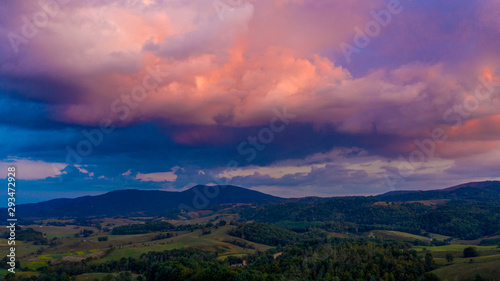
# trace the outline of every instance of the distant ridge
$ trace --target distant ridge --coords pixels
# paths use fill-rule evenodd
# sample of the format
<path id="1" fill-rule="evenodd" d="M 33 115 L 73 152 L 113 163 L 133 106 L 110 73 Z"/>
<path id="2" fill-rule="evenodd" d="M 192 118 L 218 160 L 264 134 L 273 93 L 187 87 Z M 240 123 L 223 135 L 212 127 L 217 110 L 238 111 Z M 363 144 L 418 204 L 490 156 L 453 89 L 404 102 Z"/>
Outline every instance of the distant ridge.
<path id="1" fill-rule="evenodd" d="M 57 199 L 36 203 L 18 205 L 17 215 L 22 218 L 68 217 L 108 216 L 125 215 L 146 215 L 150 216 L 163 215 L 176 210 L 181 206 L 183 209 L 192 210 L 202 209 L 213 205 L 217 205 L 233 203 L 259 203 L 271 200 L 281 200 L 281 198 L 244 188 L 230 185 L 224 186 L 211 186 L 197 185 L 187 190 L 179 192 L 174 192 L 155 190 L 142 190 L 132 189 L 112 191 L 101 195 L 80 197 L 72 199 Z"/>
<path id="2" fill-rule="evenodd" d="M 132 189 L 112 191 L 101 195 L 93 196 L 87 196 L 71 199 L 57 199 L 36 203 L 17 205 L 17 217 L 25 218 L 72 217 L 80 217 L 101 216 L 105 217 L 121 215 L 126 216 L 134 215 L 153 216 L 160 216 L 168 214 L 181 208 L 192 211 L 201 210 L 211 206 L 226 204 L 235 204 L 240 203 L 251 204 L 298 203 L 307 204 L 327 201 L 337 197 L 324 198 L 314 197 L 294 198 L 286 199 L 270 195 L 253 190 L 231 185 L 223 186 L 213 186 L 197 185 L 187 190 L 179 192 L 174 192 L 154 190 L 142 190 Z M 371 197 L 381 201 L 400 202 L 447 199 L 452 200 L 473 200 L 485 202 L 500 202 L 500 181 L 486 181 L 482 182 L 472 182 L 438 190 L 420 191 L 393 191 Z"/>
<path id="3" fill-rule="evenodd" d="M 383 197 L 399 195 L 404 194 L 413 193 L 424 192 L 420 190 L 394 190 L 396 191 L 391 191 L 377 196 L 379 197 Z"/>
<path id="4" fill-rule="evenodd" d="M 500 201 L 500 181 L 484 181 L 480 182 L 475 182 L 467 183 L 439 190 L 419 191 L 392 191 L 375 197 L 385 201 L 398 201 L 403 202 L 407 201 L 428 200 L 448 199 L 453 200 L 472 200 L 489 202 L 494 201 Z"/>
<path id="5" fill-rule="evenodd" d="M 453 191 L 461 188 L 468 187 L 477 188 L 481 188 L 500 185 L 500 181 L 482 181 L 480 182 L 473 182 L 462 184 L 455 186 L 443 189 L 443 191 Z"/>

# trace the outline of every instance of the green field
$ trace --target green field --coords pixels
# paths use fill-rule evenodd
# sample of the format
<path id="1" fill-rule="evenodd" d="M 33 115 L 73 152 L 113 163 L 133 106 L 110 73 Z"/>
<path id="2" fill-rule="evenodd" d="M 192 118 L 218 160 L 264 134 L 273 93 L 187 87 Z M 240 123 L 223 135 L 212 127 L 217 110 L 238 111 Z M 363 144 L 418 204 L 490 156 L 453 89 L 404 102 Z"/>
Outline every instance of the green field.
<path id="1" fill-rule="evenodd" d="M 452 237 L 437 234 L 429 233 L 429 237 L 404 232 L 388 230 L 375 230 L 370 232 L 370 235 L 372 235 L 377 238 L 388 240 L 392 240 L 411 241 L 417 240 L 425 242 L 430 242 L 432 237 L 433 240 L 436 240 L 443 241 L 448 239 Z"/>
<path id="2" fill-rule="evenodd" d="M 495 246 L 454 245 L 448 245 L 444 246 L 431 246 L 433 247 L 418 246 L 412 247 L 423 255 L 424 251 L 428 251 L 432 253 L 435 261 L 439 268 L 433 271 L 437 275 L 443 280 L 454 280 L 459 281 L 474 280 L 476 274 L 480 274 L 484 278 L 488 280 L 498 280 L 498 276 L 500 276 L 500 249 Z M 475 247 L 479 253 L 479 257 L 467 258 L 463 258 L 463 250 L 468 247 Z M 449 264 L 446 259 L 446 255 L 450 254 L 454 256 L 453 264 Z"/>
<path id="3" fill-rule="evenodd" d="M 185 248 L 182 245 L 178 244 L 176 245 L 168 245 L 159 247 L 156 245 L 147 246 L 143 247 L 126 247 L 113 250 L 110 254 L 103 258 L 92 261 L 91 263 L 96 264 L 112 260 L 118 260 L 123 257 L 127 257 L 138 258 L 143 254 L 152 251 L 160 251 Z"/>
<path id="4" fill-rule="evenodd" d="M 224 240 L 245 240 L 230 236 L 226 232 L 234 226 L 225 226 L 212 230 L 212 234 L 201 235 L 201 230 L 197 230 L 193 232 L 180 233 L 178 236 L 166 239 L 141 243 L 134 243 L 129 245 L 125 245 L 115 249 L 112 253 L 105 257 L 91 262 L 94 263 L 99 263 L 111 260 L 118 260 L 123 257 L 131 257 L 138 258 L 144 253 L 151 251 L 161 251 L 191 247 L 199 249 L 212 251 L 217 250 L 222 252 L 221 256 L 233 255 L 238 256 L 253 253 L 257 250 L 264 251 L 272 247 L 247 241 L 246 242 L 254 247 L 256 249 L 245 249 L 229 243 L 224 242 Z M 128 241 L 134 241 L 134 239 L 143 237 L 145 235 L 127 235 Z"/>
<path id="5" fill-rule="evenodd" d="M 436 240 L 443 241 L 451 238 L 453 237 L 438 234 L 430 233 L 430 237 Z"/>
<path id="6" fill-rule="evenodd" d="M 477 246 L 481 239 L 465 245 L 464 241 L 459 241 L 455 244 L 442 246 L 414 246 L 412 249 L 419 251 L 421 257 L 423 257 L 425 252 L 431 252 L 437 265 L 439 268 L 433 271 L 437 275 L 443 280 L 454 281 L 459 281 L 474 280 L 476 274 L 481 274 L 482 277 L 488 280 L 499 280 L 500 272 L 500 249 L 496 246 Z M 370 237 L 374 237 L 387 240 L 414 241 L 415 240 L 430 242 L 428 237 L 421 236 L 397 231 L 380 230 L 376 230 L 369 233 Z M 470 258 L 463 258 L 463 250 L 468 247 L 475 247 L 480 256 L 472 258 L 472 263 Z M 444 235 L 429 234 L 433 239 L 444 240 L 452 238 Z M 445 257 L 449 254 L 454 256 L 453 264 L 449 264 Z"/>
<path id="7" fill-rule="evenodd" d="M 38 261 L 31 261 L 26 263 L 21 263 L 21 267 L 26 267 L 31 270 L 33 271 L 40 267 L 48 265 L 47 264 L 46 262 Z"/>
<path id="8" fill-rule="evenodd" d="M 465 245 L 461 245 L 453 244 L 455 245 L 435 246 L 431 247 L 421 246 L 416 246 L 412 248 L 419 251 L 421 251 L 424 249 L 432 250 L 432 252 L 445 252 L 456 251 L 463 252 L 464 249 L 468 247 L 474 247 L 478 250 L 480 254 L 482 253 L 499 251 L 500 253 L 500 249 L 495 246 L 485 246 Z"/>
<path id="9" fill-rule="evenodd" d="M 498 280 L 500 275 L 500 258 L 496 259 L 498 260 L 486 262 L 463 263 L 455 264 L 446 266 L 433 271 L 437 275 L 443 280 L 463 281 L 470 280 L 474 280 L 476 274 L 480 274 L 484 278 L 487 280 Z"/>
<path id="10" fill-rule="evenodd" d="M 31 256 L 35 255 L 38 250 L 44 247 L 45 246 L 39 245 L 34 245 L 31 243 L 25 243 L 21 241 L 16 241 L 16 256 L 20 257 L 27 256 Z M 8 250 L 11 246 L 7 244 L 8 240 L 4 239 L 0 239 L 0 251 L 3 253 L 7 253 Z"/>
<path id="11" fill-rule="evenodd" d="M 52 238 L 56 237 L 61 238 L 68 237 L 72 237 L 76 234 L 83 230 L 92 230 L 96 233 L 97 233 L 98 229 L 94 227 L 80 226 L 44 226 L 40 227 L 40 225 L 28 225 L 27 228 L 32 228 L 37 231 L 41 232 L 48 238 Z"/>
<path id="12" fill-rule="evenodd" d="M 417 240 L 421 241 L 428 242 L 431 240 L 427 237 L 413 234 L 403 232 L 386 230 L 375 230 L 370 233 L 374 235 L 374 237 L 387 240 L 391 240 L 412 241 Z"/>
<path id="13" fill-rule="evenodd" d="M 80 255 L 87 255 L 99 252 L 102 250 L 93 249 L 95 250 L 83 251 L 81 251 L 65 253 L 56 254 L 42 255 L 37 256 L 38 259 L 43 260 L 50 260 L 62 258 L 67 256 Z"/>

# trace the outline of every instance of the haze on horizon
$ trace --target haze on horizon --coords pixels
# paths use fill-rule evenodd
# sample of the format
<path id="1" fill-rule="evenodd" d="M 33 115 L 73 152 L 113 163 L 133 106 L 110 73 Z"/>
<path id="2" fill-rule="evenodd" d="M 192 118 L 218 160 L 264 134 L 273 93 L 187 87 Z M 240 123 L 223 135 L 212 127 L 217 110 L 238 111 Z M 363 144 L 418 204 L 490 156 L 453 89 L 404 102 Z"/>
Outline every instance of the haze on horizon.
<path id="1" fill-rule="evenodd" d="M 283 197 L 359 195 L 379 194 L 393 190 L 424 190 L 448 187 L 467 182 L 500 179 L 500 1 L 402 0 L 307 1 L 303 0 L 173 1 L 133 0 L 81 1 L 7 1 L 0 8 L 0 134 L 0 170 L 14 164 L 17 168 L 19 203 L 105 193 L 112 190 L 134 188 L 141 189 L 184 190 L 198 184 L 232 184 Z"/>

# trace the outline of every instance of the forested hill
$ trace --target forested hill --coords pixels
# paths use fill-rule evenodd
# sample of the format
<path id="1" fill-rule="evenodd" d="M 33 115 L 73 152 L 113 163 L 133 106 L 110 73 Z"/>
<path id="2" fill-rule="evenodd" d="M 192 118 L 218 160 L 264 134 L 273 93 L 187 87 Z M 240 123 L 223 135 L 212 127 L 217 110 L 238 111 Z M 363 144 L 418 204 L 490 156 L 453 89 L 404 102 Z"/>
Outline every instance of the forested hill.
<path id="1" fill-rule="evenodd" d="M 156 216 L 163 215 L 176 210 L 180 207 L 187 210 L 196 210 L 205 208 L 209 206 L 225 204 L 248 203 L 261 203 L 269 200 L 278 201 L 282 199 L 280 198 L 245 188 L 234 186 L 209 186 L 199 185 L 181 192 L 171 192 L 155 190 L 137 190 L 133 189 L 114 191 L 104 194 L 96 196 L 86 196 L 73 199 L 57 199 L 38 203 L 18 205 L 17 214 L 20 218 L 74 217 L 105 216 L 113 216 L 120 215 L 124 216 L 135 215 L 139 215 Z"/>
<path id="2" fill-rule="evenodd" d="M 395 191 L 376 196 L 381 200 L 393 202 L 420 201 L 418 200 L 437 200 L 441 199 L 460 200 L 472 200 L 486 202 L 500 201 L 500 181 L 486 181 L 482 182 L 473 182 L 460 185 L 440 190 L 420 191 Z"/>
<path id="3" fill-rule="evenodd" d="M 298 231 L 306 231 L 312 227 L 337 232 L 343 232 L 347 231 L 357 233 L 378 229 L 396 230 L 418 234 L 428 232 L 466 239 L 475 239 L 485 236 L 500 234 L 500 203 L 498 182 L 485 182 L 464 185 L 437 191 L 428 191 L 404 193 L 395 193 L 378 196 L 333 198 L 326 202 L 304 203 L 299 202 L 270 205 L 248 210 L 242 211 L 241 215 L 244 220 L 286 225 L 290 229 Z"/>

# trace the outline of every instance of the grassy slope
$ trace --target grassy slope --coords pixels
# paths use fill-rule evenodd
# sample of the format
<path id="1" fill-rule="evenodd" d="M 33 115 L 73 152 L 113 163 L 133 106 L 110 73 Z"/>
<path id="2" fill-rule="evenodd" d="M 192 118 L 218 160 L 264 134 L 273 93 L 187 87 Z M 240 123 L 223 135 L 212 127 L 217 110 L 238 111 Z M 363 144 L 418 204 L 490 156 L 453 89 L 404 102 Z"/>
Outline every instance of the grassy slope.
<path id="1" fill-rule="evenodd" d="M 194 247 L 200 249 L 214 251 L 219 251 L 221 258 L 231 255 L 241 256 L 246 254 L 253 253 L 257 250 L 263 251 L 272 247 L 243 240 L 244 239 L 228 236 L 227 231 L 235 227 L 227 225 L 213 230 L 211 234 L 205 235 L 201 235 L 201 230 L 197 230 L 193 232 L 174 232 L 174 237 L 167 239 L 151 241 L 158 233 L 154 233 L 134 235 L 111 235 L 107 233 L 100 233 L 96 236 L 75 238 L 70 235 L 82 229 L 75 229 L 75 226 L 57 227 L 42 227 L 47 236 L 60 237 L 61 244 L 54 247 L 42 246 L 36 246 L 29 243 L 18 242 L 16 249 L 16 254 L 22 265 L 34 270 L 39 267 L 45 265 L 47 261 L 58 262 L 65 259 L 69 256 L 76 259 L 83 259 L 90 256 L 96 252 L 104 252 L 112 245 L 115 249 L 109 256 L 92 261 L 94 263 L 98 263 L 111 260 L 118 260 L 123 257 L 131 257 L 138 258 L 144 253 L 151 251 L 160 251 L 190 247 Z M 233 239 L 251 244 L 256 249 L 246 249 L 223 241 L 232 241 Z M 97 242 L 98 236 L 108 236 L 108 241 Z M 0 249 L 7 251 L 7 244 L 5 239 L 1 243 Z M 43 253 L 38 255 L 34 253 L 44 247 Z"/>
<path id="2" fill-rule="evenodd" d="M 451 265 L 440 268 L 432 271 L 442 279 L 440 280 L 459 281 L 474 280 L 475 274 L 480 274 L 483 278 L 487 278 L 489 280 L 498 280 L 500 276 L 500 259 L 496 259 L 498 260 L 487 262 L 461 263 Z"/>
<path id="3" fill-rule="evenodd" d="M 42 248 L 44 246 L 38 245 L 32 245 L 32 243 L 26 243 L 17 240 L 15 245 L 16 251 L 16 255 L 17 257 L 21 257 L 30 255 L 34 255 L 38 249 Z M 9 246 L 6 239 L 0 239 L 0 251 L 7 254 L 11 246 Z"/>
<path id="4" fill-rule="evenodd" d="M 438 246 L 430 247 L 422 246 L 418 246 L 412 247 L 416 250 L 420 250 L 420 251 L 425 248 L 432 251 L 433 252 L 448 252 L 453 251 L 462 253 L 465 248 L 473 246 L 474 247 L 478 250 L 481 255 L 486 253 L 488 251 L 500 251 L 500 249 L 495 246 L 483 246 L 463 245 L 459 245 L 456 244 L 452 245 Z"/>
<path id="5" fill-rule="evenodd" d="M 46 235 L 46 237 L 50 239 L 51 238 L 56 237 L 60 238 L 67 237 L 72 237 L 77 233 L 85 229 L 88 230 L 92 230 L 95 232 L 99 231 L 94 227 L 80 226 L 66 226 L 62 227 L 56 226 L 45 226 L 41 227 L 38 225 L 29 225 L 24 228 L 32 228 L 37 231 L 41 232 Z"/>
<path id="6" fill-rule="evenodd" d="M 429 238 L 424 236 L 416 235 L 408 233 L 396 231 L 382 230 L 375 230 L 370 233 L 372 233 L 374 237 L 386 240 L 394 240 L 411 241 L 418 240 L 422 241 L 429 242 Z"/>
<path id="7" fill-rule="evenodd" d="M 430 241 L 429 237 L 422 236 L 404 232 L 387 230 L 375 230 L 371 232 L 374 236 L 381 239 L 392 240 L 411 241 L 418 240 L 427 242 L 431 242 Z M 430 235 L 433 239 L 442 241 L 452 237 L 436 234 L 431 233 Z"/>
<path id="8" fill-rule="evenodd" d="M 474 246 L 472 245 L 447 245 L 445 246 L 436 246 L 432 247 L 418 246 L 413 248 L 423 255 L 425 249 L 433 254 L 436 264 L 441 267 L 433 271 L 437 275 L 443 280 L 458 281 L 473 280 L 476 274 L 480 274 L 482 277 L 489 278 L 492 280 L 500 280 L 500 249 L 495 246 L 475 246 L 481 256 L 472 258 L 473 262 L 470 263 L 471 258 L 463 258 L 463 250 L 467 247 Z M 453 264 L 449 264 L 446 260 L 446 255 L 451 253 L 454 257 Z"/>
<path id="9" fill-rule="evenodd" d="M 160 251 L 184 248 L 187 247 L 193 247 L 204 250 L 216 250 L 223 251 L 220 256 L 239 255 L 253 253 L 257 250 L 263 251 L 272 248 L 268 246 L 246 241 L 247 243 L 253 245 L 256 249 L 245 249 L 229 243 L 224 242 L 224 240 L 236 240 L 245 241 L 242 239 L 230 236 L 226 233 L 230 229 L 235 227 L 233 226 L 224 226 L 217 229 L 212 229 L 212 234 L 201 235 L 201 230 L 197 230 L 193 232 L 185 232 L 171 238 L 167 239 L 137 243 L 122 246 L 116 249 L 109 255 L 101 259 L 93 261 L 95 263 L 111 260 L 117 260 L 123 257 L 131 257 L 138 258 L 144 253 L 151 251 Z M 129 235 L 126 240 L 133 241 L 143 235 Z M 113 236 L 114 238 L 118 236 Z"/>
<path id="10" fill-rule="evenodd" d="M 423 258 L 424 250 L 432 252 L 436 264 L 441 267 L 433 271 L 436 274 L 443 280 L 454 281 L 460 281 L 473 280 L 476 274 L 480 274 L 483 278 L 490 278 L 487 280 L 500 280 L 500 249 L 495 246 L 477 246 L 480 240 L 475 241 L 458 241 L 463 243 L 443 246 L 416 246 L 412 248 L 417 250 Z M 427 237 L 396 231 L 376 230 L 371 232 L 375 237 L 388 240 L 400 240 L 404 241 L 413 240 L 430 241 Z M 473 263 L 470 263 L 471 258 L 463 258 L 463 249 L 473 246 L 476 247 L 481 256 L 473 258 Z M 446 236 L 431 234 L 432 239 L 444 240 L 450 238 Z M 450 265 L 446 260 L 446 254 L 452 254 L 454 258 L 453 264 Z M 474 242 L 467 245 L 466 242 Z"/>

